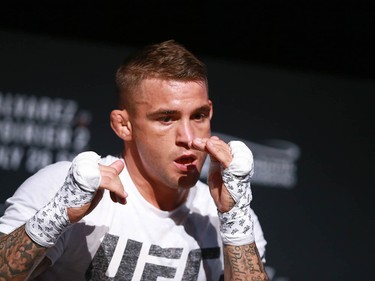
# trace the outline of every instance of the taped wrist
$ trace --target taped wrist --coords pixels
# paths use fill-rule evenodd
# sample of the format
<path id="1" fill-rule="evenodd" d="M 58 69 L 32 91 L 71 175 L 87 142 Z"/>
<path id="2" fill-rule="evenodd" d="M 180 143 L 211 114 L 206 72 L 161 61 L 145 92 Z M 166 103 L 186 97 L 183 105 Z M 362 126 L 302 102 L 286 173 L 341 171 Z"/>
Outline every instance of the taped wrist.
<path id="1" fill-rule="evenodd" d="M 80 207 L 92 201 L 100 184 L 101 178 L 98 164 L 100 156 L 94 152 L 90 151 L 78 154 L 73 160 L 63 185 L 58 191 L 49 203 L 48 203 L 34 215 L 31 219 L 26 222 L 25 230 L 31 239 L 38 244 L 45 247 L 52 247 L 56 242 L 60 236 L 71 224 L 68 217 L 67 208 Z"/>
<path id="2" fill-rule="evenodd" d="M 221 223 L 220 229 L 220 233 L 224 244 L 231 245 L 244 245 L 254 242 L 253 222 L 250 213 L 250 204 L 252 199 L 252 195 L 250 181 L 254 171 L 253 156 L 251 151 L 243 142 L 237 141 L 232 141 L 228 143 L 231 149 L 233 159 L 229 167 L 222 171 L 222 178 L 225 185 L 235 202 L 235 204 L 231 210 L 223 213 L 217 212 Z"/>

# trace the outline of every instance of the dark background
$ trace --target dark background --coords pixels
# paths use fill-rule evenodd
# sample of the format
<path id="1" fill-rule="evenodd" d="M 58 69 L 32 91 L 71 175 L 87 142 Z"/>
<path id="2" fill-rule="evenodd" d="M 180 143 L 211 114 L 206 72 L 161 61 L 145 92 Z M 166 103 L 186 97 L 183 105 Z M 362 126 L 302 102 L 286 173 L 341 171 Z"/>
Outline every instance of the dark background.
<path id="1" fill-rule="evenodd" d="M 374 57 L 374 2 L 369 0 L 347 1 L 193 1 L 115 1 L 65 1 L 57 4 L 49 1 L 8 1 L 1 6 L 0 26 L 9 30 L 19 30 L 95 42 L 105 42 L 116 45 L 139 46 L 150 43 L 173 38 L 183 43 L 196 53 L 256 63 L 303 70 L 363 77 L 372 79 L 375 72 L 373 67 Z"/>
<path id="2" fill-rule="evenodd" d="M 374 210 L 372 197 L 374 163 L 373 118 L 373 105 L 375 85 L 374 54 L 374 5 L 372 1 L 335 2 L 331 1 L 269 1 L 260 3 L 247 1 L 207 2 L 201 1 L 107 1 L 103 3 L 84 2 L 62 3 L 13 1 L 0 9 L 0 26 L 2 31 L 21 32 L 99 46 L 119 48 L 134 48 L 145 44 L 175 38 L 199 56 L 219 61 L 219 70 L 209 67 L 209 75 L 214 78 L 211 91 L 218 94 L 213 127 L 230 134 L 257 142 L 270 138 L 285 139 L 297 144 L 302 150 L 298 165 L 298 185 L 290 190 L 254 186 L 254 208 L 259 216 L 268 242 L 267 262 L 276 272 L 274 280 L 370 280 L 373 275 L 374 229 Z M 96 58 L 96 64 L 105 66 L 115 61 L 116 55 L 109 54 L 110 63 L 103 58 Z M 38 56 L 54 57 L 53 51 L 38 49 Z M 62 78 L 42 86 L 46 92 L 54 88 L 53 83 L 62 82 Z M 64 60 L 72 63 L 78 73 L 83 66 L 76 65 L 63 55 L 56 62 Z M 28 53 L 25 46 L 24 60 L 34 55 L 34 49 Z M 105 150 L 95 138 L 92 145 Z M 0 61 L 1 68 L 16 70 Z M 21 92 L 28 88 L 19 83 L 17 87 Z M 99 88 L 105 90 L 110 85 L 100 84 Z M 88 65 L 95 67 L 95 61 L 87 61 Z M 93 108 L 93 112 L 99 115 L 101 110 Z M 41 78 L 35 73 L 34 82 Z M 7 178 L 3 176 L 2 184 L 7 183 Z M 110 81 L 112 73 L 103 80 Z M 84 97 L 74 96 L 81 101 Z M 18 83 L 8 83 L 12 87 Z"/>

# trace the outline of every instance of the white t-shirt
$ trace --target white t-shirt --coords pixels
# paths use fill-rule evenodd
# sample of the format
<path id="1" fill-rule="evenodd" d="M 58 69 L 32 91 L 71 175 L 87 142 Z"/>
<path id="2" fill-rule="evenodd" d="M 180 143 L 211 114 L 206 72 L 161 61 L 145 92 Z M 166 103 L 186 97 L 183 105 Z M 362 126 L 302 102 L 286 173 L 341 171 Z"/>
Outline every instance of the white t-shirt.
<path id="1" fill-rule="evenodd" d="M 223 273 L 223 255 L 216 207 L 210 195 L 207 185 L 199 181 L 190 191 L 186 203 L 173 211 L 161 211 L 147 202 L 138 191 L 125 168 L 120 175 L 124 187 L 128 194 L 127 205 L 113 203 L 107 191 L 98 205 L 92 212 L 77 223 L 72 225 L 59 239 L 56 245 L 47 251 L 47 255 L 51 260 L 53 265 L 50 269 L 35 280 L 63 281 L 106 280 L 143 280 L 147 281 L 208 280 L 218 281 Z M 0 232 L 7 233 L 22 225 L 50 200 L 62 185 L 71 163 L 64 161 L 47 166 L 25 181 L 17 190 L 13 196 L 6 201 L 6 211 L 0 219 Z M 257 217 L 252 210 L 256 243 L 263 262 L 266 242 Z M 101 159 L 101 163 L 108 165 L 119 158 L 108 156 Z"/>

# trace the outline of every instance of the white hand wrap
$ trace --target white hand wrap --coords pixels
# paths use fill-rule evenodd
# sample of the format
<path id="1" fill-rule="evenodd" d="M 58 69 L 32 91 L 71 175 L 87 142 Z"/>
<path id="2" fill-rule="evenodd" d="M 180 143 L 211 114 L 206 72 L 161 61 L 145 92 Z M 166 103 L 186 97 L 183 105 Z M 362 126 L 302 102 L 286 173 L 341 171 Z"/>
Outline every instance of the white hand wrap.
<path id="1" fill-rule="evenodd" d="M 245 245 L 254 242 L 253 222 L 250 213 L 250 203 L 252 199 L 252 195 L 250 181 L 254 171 L 254 165 L 252 152 L 243 142 L 237 141 L 232 141 L 227 144 L 229 144 L 233 157 L 233 159 L 229 167 L 222 171 L 222 178 L 224 183 L 235 202 L 234 206 L 230 211 L 223 213 L 219 212 L 219 217 L 221 224 L 220 230 L 223 243 L 229 245 Z"/>
<path id="2" fill-rule="evenodd" d="M 74 158 L 64 183 L 63 185 L 49 203 L 37 212 L 26 224 L 25 228 L 27 233 L 33 241 L 44 247 L 50 247 L 54 245 L 61 234 L 71 225 L 67 213 L 67 208 L 76 207 L 80 207 L 92 201 L 100 184 L 101 178 L 98 164 L 100 156 L 93 152 L 89 151 L 81 153 Z"/>

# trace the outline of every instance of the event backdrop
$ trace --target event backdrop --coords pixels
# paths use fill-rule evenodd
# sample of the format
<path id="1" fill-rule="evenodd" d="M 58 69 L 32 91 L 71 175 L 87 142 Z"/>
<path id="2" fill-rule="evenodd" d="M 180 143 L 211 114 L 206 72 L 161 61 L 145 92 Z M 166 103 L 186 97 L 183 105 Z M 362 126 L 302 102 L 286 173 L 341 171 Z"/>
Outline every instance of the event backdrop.
<path id="1" fill-rule="evenodd" d="M 366 81 L 298 72 L 207 57 L 200 57 L 208 66 L 210 94 L 214 104 L 213 132 L 227 141 L 236 139 L 245 141 L 253 152 L 255 159 L 255 175 L 253 181 L 253 208 L 258 215 L 267 241 L 267 270 L 272 281 L 369 280 L 373 263 L 373 206 L 367 191 L 374 185 L 370 182 L 373 162 L 367 161 L 373 153 L 372 126 L 370 115 L 375 87 L 375 81 Z M 20 33 L 0 32 L 0 214 L 4 208 L 4 202 L 27 177 L 46 165 L 61 160 L 71 159 L 78 153 L 85 150 L 95 150 L 101 155 L 118 154 L 122 147 L 109 125 L 109 113 L 116 105 L 114 75 L 117 67 L 132 49 L 128 47 L 117 47 L 33 36 Z M 207 164 L 201 178 L 206 180 Z"/>

